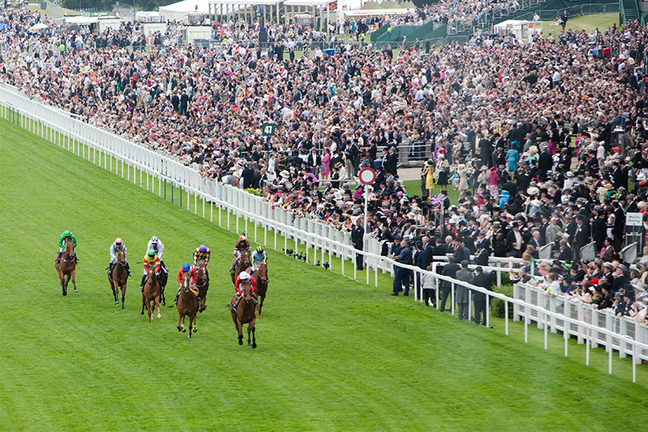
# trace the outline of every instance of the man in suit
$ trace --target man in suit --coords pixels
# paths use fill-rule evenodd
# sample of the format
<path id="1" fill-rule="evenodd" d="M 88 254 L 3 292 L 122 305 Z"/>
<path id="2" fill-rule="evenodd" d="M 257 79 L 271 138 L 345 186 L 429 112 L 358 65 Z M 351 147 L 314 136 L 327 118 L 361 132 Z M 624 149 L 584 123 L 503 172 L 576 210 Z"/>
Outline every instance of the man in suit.
<path id="1" fill-rule="evenodd" d="M 477 291 L 473 291 L 473 297 L 475 310 L 474 317 L 474 322 L 477 324 L 487 325 L 486 320 L 487 297 L 486 294 Z M 491 287 L 491 277 L 490 273 L 484 273 L 482 267 L 478 266 L 475 270 L 476 274 L 473 279 L 472 284 L 476 286 L 484 288 L 490 291 L 493 291 Z"/>
<path id="2" fill-rule="evenodd" d="M 620 251 L 624 233 L 626 221 L 626 217 L 624 207 L 626 200 L 625 196 L 621 196 L 618 201 L 614 201 L 613 204 L 615 207 L 614 213 L 615 217 L 615 221 L 612 233 L 613 233 L 614 237 L 614 247 L 615 251 Z"/>
<path id="3" fill-rule="evenodd" d="M 460 320 L 468 320 L 469 289 L 461 284 L 455 284 L 455 298 L 458 308 L 458 316 Z M 456 279 L 463 282 L 471 282 L 473 273 L 468 270 L 468 261 L 464 260 L 461 263 L 461 269 L 456 272 Z"/>
<path id="4" fill-rule="evenodd" d="M 424 270 L 428 267 L 428 260 L 426 251 L 421 241 L 416 244 L 416 251 L 414 254 L 414 265 Z M 417 286 L 419 290 L 419 293 L 422 293 L 421 286 L 421 273 L 416 272 L 416 280 Z"/>
<path id="5" fill-rule="evenodd" d="M 602 216 L 604 212 L 603 208 L 598 205 L 594 207 L 593 211 L 595 218 L 592 224 L 592 232 L 593 240 L 596 244 L 595 249 L 597 253 L 600 252 L 604 245 L 604 241 L 606 237 L 606 222 L 603 216 Z"/>
<path id="6" fill-rule="evenodd" d="M 477 243 L 477 252 L 475 260 L 475 264 L 482 266 L 488 266 L 489 262 L 490 250 L 490 240 L 484 239 Z"/>
<path id="7" fill-rule="evenodd" d="M 461 268 L 456 262 L 454 257 L 450 257 L 448 264 L 444 266 L 442 275 L 452 278 L 456 278 L 457 271 Z M 443 312 L 450 309 L 445 309 L 446 302 L 451 290 L 451 282 L 443 280 L 441 284 L 441 300 L 440 311 Z"/>
<path id="8" fill-rule="evenodd" d="M 356 225 L 352 227 L 351 238 L 352 244 L 355 249 L 361 251 L 363 250 L 364 242 L 364 229 L 363 225 L 364 221 L 364 218 L 360 217 L 356 220 Z M 356 254 L 356 258 L 357 270 L 363 270 L 363 254 Z"/>
<path id="9" fill-rule="evenodd" d="M 404 286 L 404 296 L 408 296 L 410 287 L 409 285 L 409 281 L 411 270 L 404 268 L 394 266 L 395 274 L 392 296 L 398 296 L 398 294 L 402 289 L 403 284 Z M 395 259 L 396 262 L 411 265 L 412 263 L 412 251 L 407 242 L 408 241 L 402 240 L 399 254 Z"/>
<path id="10" fill-rule="evenodd" d="M 585 219 L 585 216 L 578 214 L 576 217 L 576 226 L 577 226 L 574 239 L 574 256 L 576 262 L 580 259 L 580 249 L 589 243 L 590 235 L 590 229 L 589 225 L 584 223 Z"/>
<path id="11" fill-rule="evenodd" d="M 386 173 L 394 175 L 396 178 L 397 174 L 397 167 L 398 157 L 395 151 L 395 146 L 390 146 L 384 160 L 384 169 Z"/>

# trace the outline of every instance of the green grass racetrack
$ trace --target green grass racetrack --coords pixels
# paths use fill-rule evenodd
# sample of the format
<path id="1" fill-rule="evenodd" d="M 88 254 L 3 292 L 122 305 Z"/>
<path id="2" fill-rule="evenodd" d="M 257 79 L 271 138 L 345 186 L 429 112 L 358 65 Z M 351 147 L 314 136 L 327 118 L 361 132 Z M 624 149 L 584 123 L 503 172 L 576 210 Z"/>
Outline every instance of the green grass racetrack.
<path id="1" fill-rule="evenodd" d="M 381 287 L 375 288 L 269 250 L 270 286 L 263 316 L 257 320 L 257 350 L 238 345 L 234 326 L 226 304 L 234 291 L 228 273 L 236 235 L 192 213 L 15 126 L 0 119 L 0 222 L 3 228 L 0 264 L 0 431 L 321 431 L 449 431 L 644 430 L 648 376 L 645 366 L 638 366 L 637 384 L 632 383 L 630 359 L 615 359 L 611 376 L 607 374 L 607 354 L 599 349 L 591 351 L 591 368 L 584 365 L 585 348 L 570 341 L 570 358 L 564 358 L 562 337 L 552 334 L 547 352 L 543 348 L 541 330 L 529 329 L 530 344 L 524 344 L 522 325 L 511 322 L 511 336 L 504 336 L 502 320 L 493 320 L 494 329 L 482 328 L 401 297 L 392 299 L 387 278 L 381 276 Z M 167 301 L 173 298 L 176 271 L 200 243 L 212 248 L 211 282 L 206 311 L 198 316 L 198 333 L 191 339 L 175 330 L 176 310 L 168 305 L 151 325 L 140 313 L 141 299 L 138 287 L 146 241 L 155 234 L 166 244 L 165 259 L 171 270 Z M 109 260 L 108 248 L 117 235 L 127 244 L 134 277 L 129 281 L 125 311 L 115 307 L 104 270 Z M 73 231 L 78 241 L 77 293 L 62 297 L 53 264 L 59 236 L 66 228 Z"/>

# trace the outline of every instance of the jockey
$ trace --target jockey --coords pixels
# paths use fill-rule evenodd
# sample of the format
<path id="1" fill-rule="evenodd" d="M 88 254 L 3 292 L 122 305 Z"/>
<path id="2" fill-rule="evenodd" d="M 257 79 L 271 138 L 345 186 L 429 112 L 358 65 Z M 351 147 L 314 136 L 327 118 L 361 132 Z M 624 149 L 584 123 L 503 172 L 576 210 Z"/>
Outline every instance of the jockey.
<path id="1" fill-rule="evenodd" d="M 120 250 L 123 250 L 125 255 L 127 250 L 121 238 L 116 238 L 114 242 L 110 245 L 110 254 L 111 258 L 108 270 L 109 270 L 108 274 L 111 279 L 112 277 L 112 273 L 116 259 L 117 259 L 117 255 Z M 131 276 L 129 265 L 126 260 L 126 269 L 128 272 L 129 276 Z"/>
<path id="2" fill-rule="evenodd" d="M 150 249 L 144 257 L 143 260 L 144 268 L 144 272 L 141 283 L 140 289 L 143 293 L 143 288 L 144 284 L 148 271 L 148 267 L 154 264 L 156 265 L 155 272 L 157 278 L 161 266 L 161 262 L 160 258 L 156 255 L 156 251 L 154 249 Z"/>
<path id="3" fill-rule="evenodd" d="M 163 243 L 159 240 L 157 236 L 153 236 L 148 243 L 147 248 L 147 250 L 154 250 L 161 261 L 162 261 L 163 257 L 164 246 Z"/>
<path id="4" fill-rule="evenodd" d="M 236 294 L 237 298 L 242 296 L 243 292 L 241 288 L 240 287 L 241 281 L 249 280 L 250 284 L 251 284 L 252 292 L 253 295 L 256 299 L 256 296 L 254 296 L 255 290 L 255 279 L 251 278 L 249 273 L 245 272 L 241 272 L 237 278 L 236 282 L 235 283 L 235 288 L 237 292 Z"/>
<path id="5" fill-rule="evenodd" d="M 253 276 L 261 263 L 266 263 L 267 265 L 267 254 L 264 250 L 262 246 L 258 246 L 255 251 L 252 255 L 252 274 Z"/>
<path id="6" fill-rule="evenodd" d="M 187 262 L 179 269 L 178 276 L 178 283 L 180 286 L 177 293 L 174 301 L 177 303 L 182 286 L 182 279 L 185 274 L 190 274 L 190 285 L 192 286 L 191 290 L 194 295 L 197 299 L 199 293 L 195 285 L 197 278 L 196 269 L 191 266 Z"/>
<path id="7" fill-rule="evenodd" d="M 210 256 L 210 249 L 205 246 L 206 245 L 202 245 L 194 250 L 193 254 L 193 258 L 194 268 L 197 269 L 199 262 L 205 262 L 206 266 L 209 264 Z M 209 277 L 207 267 L 206 270 L 206 275 L 209 280 Z"/>
<path id="8" fill-rule="evenodd" d="M 65 251 L 65 247 L 66 241 L 67 239 L 71 239 L 73 241 L 73 245 L 76 249 L 77 243 L 75 237 L 69 230 L 66 230 L 61 236 L 59 240 L 60 251 L 59 252 L 57 256 L 56 261 L 59 262 L 63 252 Z M 78 258 L 76 258 L 76 254 L 75 252 L 75 258 L 77 264 L 78 262 Z"/>
<path id="9" fill-rule="evenodd" d="M 235 248 L 233 253 L 235 257 L 234 259 L 233 259 L 231 271 L 235 269 L 237 259 L 241 256 L 241 252 L 245 250 L 251 251 L 250 250 L 250 244 L 245 235 L 241 235 L 235 244 Z"/>

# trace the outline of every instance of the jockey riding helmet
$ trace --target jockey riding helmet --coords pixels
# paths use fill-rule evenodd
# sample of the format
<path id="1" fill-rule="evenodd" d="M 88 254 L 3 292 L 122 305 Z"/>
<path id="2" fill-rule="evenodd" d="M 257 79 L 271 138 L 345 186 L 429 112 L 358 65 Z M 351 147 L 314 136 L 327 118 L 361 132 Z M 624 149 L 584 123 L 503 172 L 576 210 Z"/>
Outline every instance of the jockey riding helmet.
<path id="1" fill-rule="evenodd" d="M 205 253 L 206 251 L 207 253 L 207 247 L 205 245 L 201 245 L 199 248 L 199 252 Z"/>
<path id="2" fill-rule="evenodd" d="M 246 237 L 244 236 L 240 236 L 238 240 L 240 241 L 245 240 L 246 240 Z"/>
<path id="3" fill-rule="evenodd" d="M 258 246 L 256 250 L 259 254 L 263 253 L 264 251 L 263 247 L 262 246 Z"/>
<path id="4" fill-rule="evenodd" d="M 65 236 L 70 236 L 71 234 L 72 233 L 68 230 L 67 230 L 62 234 Z"/>
<path id="5" fill-rule="evenodd" d="M 151 239 L 151 242 L 155 244 L 156 243 L 158 243 L 158 239 L 157 236 L 153 236 Z"/>
<path id="6" fill-rule="evenodd" d="M 115 240 L 115 244 L 121 245 L 122 244 L 122 240 L 121 238 L 118 238 Z"/>
<path id="7" fill-rule="evenodd" d="M 246 272 L 241 272 L 239 276 L 240 280 L 248 280 L 250 279 L 250 275 Z"/>
<path id="8" fill-rule="evenodd" d="M 155 250 L 151 249 L 148 251 L 148 255 L 151 257 L 155 256 L 156 254 Z"/>
<path id="9" fill-rule="evenodd" d="M 184 263 L 182 267 L 182 270 L 185 272 L 190 271 L 191 266 L 187 263 Z"/>

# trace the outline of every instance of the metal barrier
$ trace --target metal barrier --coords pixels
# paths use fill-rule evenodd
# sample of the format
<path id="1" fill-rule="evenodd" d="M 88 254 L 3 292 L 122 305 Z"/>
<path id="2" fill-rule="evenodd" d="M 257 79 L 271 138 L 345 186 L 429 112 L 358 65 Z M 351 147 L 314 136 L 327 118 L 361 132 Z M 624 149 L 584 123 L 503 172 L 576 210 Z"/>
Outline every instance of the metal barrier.
<path id="1" fill-rule="evenodd" d="M 497 293 L 409 265 L 402 264 L 369 251 L 358 251 L 349 245 L 349 234 L 309 219 L 300 218 L 260 198 L 233 187 L 202 178 L 198 166 L 186 166 L 165 153 L 155 151 L 73 118 L 69 114 L 29 99 L 8 86 L 0 85 L 0 116 L 33 133 L 63 148 L 161 196 L 166 196 L 168 184 L 179 188 L 181 193 L 187 193 L 186 208 L 191 211 L 192 201 L 195 215 L 199 212 L 198 198 L 202 204 L 202 217 L 214 222 L 214 207 L 218 210 L 217 218 L 219 226 L 238 232 L 244 230 L 252 241 L 286 251 L 292 245 L 294 255 L 300 254 L 306 263 L 320 264 L 327 258 L 331 265 L 333 256 L 340 257 L 340 273 L 348 277 L 345 263 L 350 260 L 353 267 L 353 280 L 363 280 L 352 261 L 361 254 L 367 264 L 364 271 L 367 284 L 370 284 L 370 273 L 374 271 L 374 284 L 378 287 L 378 270 L 401 268 L 412 272 L 414 283 L 414 300 L 422 300 L 419 276 L 426 275 L 432 278 L 438 298 L 440 280 L 451 283 L 452 314 L 454 312 L 455 287 L 460 286 L 469 289 L 468 316 L 470 316 L 472 292 L 480 292 L 489 298 L 497 298 L 505 303 L 505 331 L 507 335 L 509 326 L 508 303 L 513 304 L 517 311 L 523 310 L 525 315 L 525 342 L 528 342 L 528 326 L 531 316 L 543 323 L 546 350 L 548 322 L 553 322 L 579 326 L 586 332 L 585 340 L 592 341 L 592 334 L 602 335 L 614 341 L 633 357 L 633 381 L 636 381 L 636 365 L 648 349 L 648 345 L 607 329 L 574 319 L 531 303 Z M 564 332 L 566 357 L 568 352 L 568 332 Z M 284 237 L 284 245 L 278 244 L 278 233 Z M 610 348 L 609 373 L 612 369 L 612 352 Z M 489 312 L 487 306 L 485 318 L 489 324 Z M 259 226 L 263 231 L 263 239 L 259 238 Z M 486 266 L 485 271 L 498 269 Z M 587 361 L 589 365 L 589 342 Z M 274 234 L 274 240 L 267 237 Z M 328 270 L 334 271 L 332 264 Z"/>
<path id="2" fill-rule="evenodd" d="M 617 317 L 611 309 L 598 310 L 591 305 L 578 301 L 572 302 L 567 296 L 550 296 L 541 288 L 519 282 L 514 287 L 514 298 L 532 304 L 557 314 L 548 321 L 548 329 L 553 333 L 560 331 L 576 337 L 579 343 L 583 343 L 586 332 L 581 323 L 588 323 L 598 328 L 589 331 L 589 337 L 593 347 L 601 346 L 605 347 L 606 351 L 617 350 L 621 358 L 633 354 L 633 348 L 625 343 L 622 337 L 626 337 L 644 343 L 648 342 L 648 326 L 629 317 Z M 515 305 L 513 319 L 517 321 L 524 318 L 536 323 L 540 329 L 543 324 L 538 319 L 538 311 L 527 311 L 525 307 Z M 644 360 L 648 360 L 648 351 L 642 350 L 638 355 Z M 565 317 L 577 320 L 578 324 L 566 325 Z M 601 332 L 597 329 L 606 329 L 614 335 Z"/>

